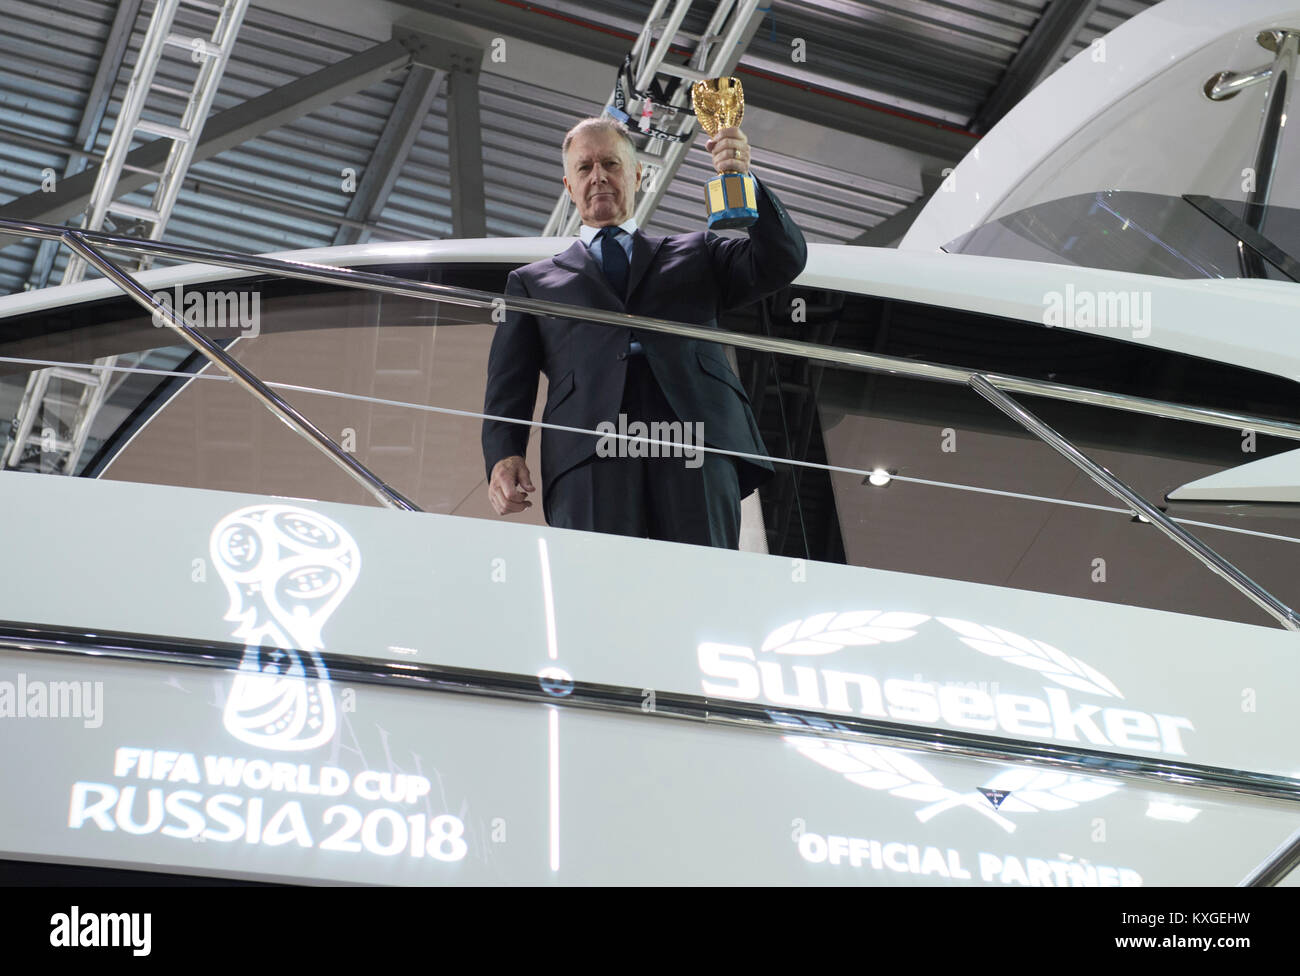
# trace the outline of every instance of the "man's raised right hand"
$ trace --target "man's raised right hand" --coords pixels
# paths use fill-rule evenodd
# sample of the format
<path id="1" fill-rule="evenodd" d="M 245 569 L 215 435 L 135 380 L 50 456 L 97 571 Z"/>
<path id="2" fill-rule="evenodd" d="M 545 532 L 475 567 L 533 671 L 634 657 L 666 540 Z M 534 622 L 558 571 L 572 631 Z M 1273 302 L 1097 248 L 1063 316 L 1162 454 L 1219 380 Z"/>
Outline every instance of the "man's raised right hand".
<path id="1" fill-rule="evenodd" d="M 517 513 L 531 507 L 533 503 L 527 499 L 527 493 L 535 490 L 524 458 L 520 456 L 511 456 L 498 461 L 492 470 L 488 488 L 489 501 L 497 515 Z"/>

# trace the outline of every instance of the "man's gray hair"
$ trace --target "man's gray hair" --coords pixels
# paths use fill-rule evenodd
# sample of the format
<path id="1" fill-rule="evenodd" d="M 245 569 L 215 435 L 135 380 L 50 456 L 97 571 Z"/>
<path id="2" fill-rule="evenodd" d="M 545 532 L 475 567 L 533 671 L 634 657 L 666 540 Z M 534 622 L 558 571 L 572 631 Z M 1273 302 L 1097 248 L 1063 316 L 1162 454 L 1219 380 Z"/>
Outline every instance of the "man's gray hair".
<path id="1" fill-rule="evenodd" d="M 567 164 L 567 154 L 573 140 L 578 134 L 595 129 L 599 129 L 612 132 L 622 138 L 626 144 L 631 154 L 631 158 L 635 161 L 637 149 L 629 129 L 625 124 L 609 116 L 599 116 L 582 119 L 567 132 L 562 144 L 562 163 Z"/>

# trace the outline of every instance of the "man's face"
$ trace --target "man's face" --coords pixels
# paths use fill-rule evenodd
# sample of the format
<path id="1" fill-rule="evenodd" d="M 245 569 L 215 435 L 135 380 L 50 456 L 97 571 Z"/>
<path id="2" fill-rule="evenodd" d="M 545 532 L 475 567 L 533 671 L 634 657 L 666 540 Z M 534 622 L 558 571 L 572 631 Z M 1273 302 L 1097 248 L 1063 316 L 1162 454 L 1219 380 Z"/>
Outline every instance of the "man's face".
<path id="1" fill-rule="evenodd" d="M 600 129 L 590 129 L 579 132 L 572 140 L 565 162 L 564 184 L 584 224 L 597 227 L 621 224 L 631 217 L 634 207 L 636 190 L 640 187 L 642 171 L 627 143 L 615 133 Z"/>

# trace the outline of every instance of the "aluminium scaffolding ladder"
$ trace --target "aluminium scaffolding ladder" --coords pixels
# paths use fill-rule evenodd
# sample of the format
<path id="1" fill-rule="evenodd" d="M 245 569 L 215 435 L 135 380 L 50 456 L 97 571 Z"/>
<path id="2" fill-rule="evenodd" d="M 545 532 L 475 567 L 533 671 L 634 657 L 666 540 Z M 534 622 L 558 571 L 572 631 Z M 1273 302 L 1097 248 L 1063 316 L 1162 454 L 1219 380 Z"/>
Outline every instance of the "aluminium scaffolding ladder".
<path id="1" fill-rule="evenodd" d="M 731 75 L 763 18 L 758 0 L 718 0 L 703 34 L 695 35 L 680 31 L 693 0 L 672 0 L 672 10 L 665 16 L 670 0 L 656 1 L 631 51 L 635 92 L 629 92 L 628 113 L 634 115 L 645 108 L 643 94 L 659 76 L 682 81 L 664 106 L 677 124 L 675 136 L 692 131 L 696 117 L 689 111 L 691 82 Z M 652 138 L 637 156 L 645 168 L 642 190 L 633 214 L 639 226 L 645 227 L 690 148 L 690 140 Z M 542 236 L 572 236 L 578 233 L 580 218 L 566 193 L 561 193 L 547 222 Z M 685 38 L 688 55 L 685 63 L 667 60 L 675 37 Z M 615 104 L 615 91 L 605 104 Z M 638 130 L 632 125 L 631 130 L 636 137 Z"/>
<path id="2" fill-rule="evenodd" d="M 250 0 L 157 0 L 81 225 L 83 229 L 101 230 L 115 217 L 114 231 L 148 239 L 160 239 L 171 215 Z M 99 410 L 120 381 L 117 355 L 96 360 L 92 365 L 59 367 L 34 371 L 29 378 L 0 467 L 17 468 L 38 449 L 41 468 L 55 467 L 67 474 L 74 473 Z M 147 207 L 116 199 L 122 171 L 142 172 L 125 162 L 133 144 L 141 138 L 171 140 L 172 146 L 161 169 L 144 171 L 155 181 L 155 190 Z M 154 80 L 169 51 L 199 66 L 188 89 L 162 84 Z M 210 14 L 215 23 L 205 37 L 176 31 L 175 20 L 181 5 Z M 70 255 L 61 284 L 81 282 L 88 268 L 83 258 Z M 158 96 L 184 100 L 178 119 L 167 120 L 168 112 L 156 104 Z M 173 74 L 184 75 L 187 70 L 170 59 Z M 137 270 L 148 267 L 148 259 L 140 259 Z M 70 384 L 74 392 L 69 395 L 63 384 Z"/>

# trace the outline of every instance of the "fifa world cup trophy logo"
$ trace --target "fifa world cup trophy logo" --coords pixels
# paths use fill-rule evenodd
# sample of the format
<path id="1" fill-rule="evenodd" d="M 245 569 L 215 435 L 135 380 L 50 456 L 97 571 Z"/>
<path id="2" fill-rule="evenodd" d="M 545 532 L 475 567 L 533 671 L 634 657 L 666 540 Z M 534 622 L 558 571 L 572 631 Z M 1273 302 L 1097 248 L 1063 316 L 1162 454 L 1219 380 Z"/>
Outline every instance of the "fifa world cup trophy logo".
<path id="1" fill-rule="evenodd" d="M 242 508 L 224 517 L 212 531 L 210 553 L 228 593 L 229 608 L 223 619 L 237 623 L 232 635 L 246 644 L 245 654 L 225 705 L 224 724 L 230 733 L 243 742 L 269 749 L 291 751 L 309 750 L 332 740 L 336 727 L 336 712 L 326 669 L 320 657 L 322 627 L 353 586 L 360 570 L 360 552 L 353 538 L 335 522 L 315 512 L 291 505 L 263 504 Z"/>

